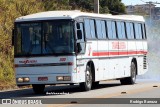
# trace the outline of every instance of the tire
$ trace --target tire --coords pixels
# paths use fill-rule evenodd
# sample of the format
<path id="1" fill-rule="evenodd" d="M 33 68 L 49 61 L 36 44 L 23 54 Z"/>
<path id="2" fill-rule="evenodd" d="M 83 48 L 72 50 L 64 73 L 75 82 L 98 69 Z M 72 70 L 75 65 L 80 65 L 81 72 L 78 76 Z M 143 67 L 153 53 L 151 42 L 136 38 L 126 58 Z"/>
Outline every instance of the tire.
<path id="1" fill-rule="evenodd" d="M 131 76 L 126 78 L 120 79 L 120 81 L 122 85 L 135 84 L 136 80 L 136 66 L 134 62 L 131 63 L 130 73 L 131 71 Z"/>
<path id="2" fill-rule="evenodd" d="M 33 90 L 35 94 L 42 94 L 44 92 L 45 86 L 46 85 L 40 84 L 32 84 Z"/>
<path id="3" fill-rule="evenodd" d="M 99 83 L 99 81 L 95 82 L 92 82 L 92 88 L 94 88 L 98 87 Z"/>
<path id="4" fill-rule="evenodd" d="M 92 75 L 91 70 L 89 66 L 86 67 L 85 78 L 85 82 L 81 83 L 80 82 L 80 87 L 82 91 L 87 91 L 91 90 L 92 84 Z"/>
<path id="5" fill-rule="evenodd" d="M 75 83 L 70 83 L 71 86 L 75 85 L 73 84 Z"/>

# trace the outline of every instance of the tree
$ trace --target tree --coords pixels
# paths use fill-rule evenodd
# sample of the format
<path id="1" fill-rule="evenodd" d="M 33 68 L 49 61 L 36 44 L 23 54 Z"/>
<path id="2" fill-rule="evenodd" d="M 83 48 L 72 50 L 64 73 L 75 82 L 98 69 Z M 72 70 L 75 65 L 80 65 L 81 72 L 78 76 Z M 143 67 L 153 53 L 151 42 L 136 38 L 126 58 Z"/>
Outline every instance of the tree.
<path id="1" fill-rule="evenodd" d="M 126 13 L 125 10 L 125 5 L 120 1 L 122 0 L 100 0 L 100 5 L 102 9 L 102 12 L 107 12 L 106 8 L 107 9 L 108 8 L 109 13 L 116 15 L 119 14 L 125 14 Z"/>
<path id="2" fill-rule="evenodd" d="M 45 11 L 49 11 L 53 10 L 51 11 L 56 10 L 70 10 L 71 8 L 71 6 L 69 6 L 69 0 L 42 0 L 42 1 Z"/>
<path id="3" fill-rule="evenodd" d="M 93 12 L 94 10 L 94 0 L 69 0 L 69 3 L 73 10 L 78 9 L 84 11 Z"/>
<path id="4" fill-rule="evenodd" d="M 25 15 L 35 13 L 40 11 L 44 11 L 41 2 L 40 2 L 36 0 L 28 0 L 30 1 L 22 0 L 0 0 L 0 15 L 1 13 L 0 22 L 0 84 L 8 81 L 8 83 L 13 82 L 14 78 L 13 62 L 14 62 L 13 58 L 14 54 L 13 52 L 13 48 L 11 44 L 12 38 L 12 31 L 14 22 L 16 18 Z"/>
<path id="5" fill-rule="evenodd" d="M 82 11 L 93 12 L 94 10 L 94 0 L 42 0 L 43 4 L 44 2 L 44 7 L 46 11 L 51 10 L 76 10 L 78 9 Z M 100 13 L 104 13 L 119 14 L 124 14 L 125 12 L 125 5 L 120 1 L 122 0 L 100 0 Z"/>

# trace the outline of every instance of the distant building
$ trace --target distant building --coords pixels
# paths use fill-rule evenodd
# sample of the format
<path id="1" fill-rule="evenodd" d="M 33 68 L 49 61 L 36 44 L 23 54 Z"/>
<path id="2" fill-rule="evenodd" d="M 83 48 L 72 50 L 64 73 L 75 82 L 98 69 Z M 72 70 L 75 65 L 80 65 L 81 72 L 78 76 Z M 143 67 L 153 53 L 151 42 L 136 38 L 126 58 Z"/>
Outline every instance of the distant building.
<path id="1" fill-rule="evenodd" d="M 126 6 L 126 10 L 128 14 L 133 14 L 137 13 L 148 14 L 149 16 L 150 12 L 150 7 L 152 11 L 153 9 L 154 11 L 154 9 L 156 5 L 152 4 L 151 5 L 149 4 L 141 4 L 139 5 L 130 5 Z"/>
<path id="2" fill-rule="evenodd" d="M 134 14 L 134 12 L 135 6 L 131 5 L 127 5 L 129 6 L 126 6 L 126 10 L 127 14 Z"/>
<path id="3" fill-rule="evenodd" d="M 160 15 L 160 7 L 155 7 L 154 11 L 156 15 Z"/>
<path id="4" fill-rule="evenodd" d="M 160 7 L 155 7 L 154 11 L 153 12 L 153 19 L 155 20 L 159 20 L 160 18 Z"/>

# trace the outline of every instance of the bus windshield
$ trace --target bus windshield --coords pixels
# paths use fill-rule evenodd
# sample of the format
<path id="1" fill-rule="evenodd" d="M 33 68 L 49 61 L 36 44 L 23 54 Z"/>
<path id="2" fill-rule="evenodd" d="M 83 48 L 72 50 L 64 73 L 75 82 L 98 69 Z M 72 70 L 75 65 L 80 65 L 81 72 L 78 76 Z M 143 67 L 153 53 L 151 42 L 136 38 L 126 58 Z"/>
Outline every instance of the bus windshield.
<path id="1" fill-rule="evenodd" d="M 16 29 L 14 40 L 15 52 L 15 56 L 17 55 L 23 56 L 30 55 L 28 56 L 34 55 L 38 55 L 57 54 L 65 54 L 74 53 L 74 33 L 73 28 L 74 26 L 73 21 L 65 20 L 53 20 L 55 21 L 33 22 L 26 22 L 16 23 L 15 29 Z"/>

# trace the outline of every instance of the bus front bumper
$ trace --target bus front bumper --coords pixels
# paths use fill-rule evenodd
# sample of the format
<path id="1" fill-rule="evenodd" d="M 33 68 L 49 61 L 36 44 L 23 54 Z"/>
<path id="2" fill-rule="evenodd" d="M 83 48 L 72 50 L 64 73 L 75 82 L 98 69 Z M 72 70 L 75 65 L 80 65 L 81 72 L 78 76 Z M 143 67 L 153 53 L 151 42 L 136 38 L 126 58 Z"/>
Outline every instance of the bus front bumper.
<path id="1" fill-rule="evenodd" d="M 39 84 L 44 84 L 48 85 L 55 84 L 64 84 L 71 83 L 75 83 L 77 82 L 73 81 L 71 74 L 70 75 L 68 74 L 51 74 L 49 75 L 26 75 L 28 76 L 24 75 L 19 75 L 21 76 L 17 75 L 16 78 L 16 82 L 18 86 L 24 85 Z"/>

